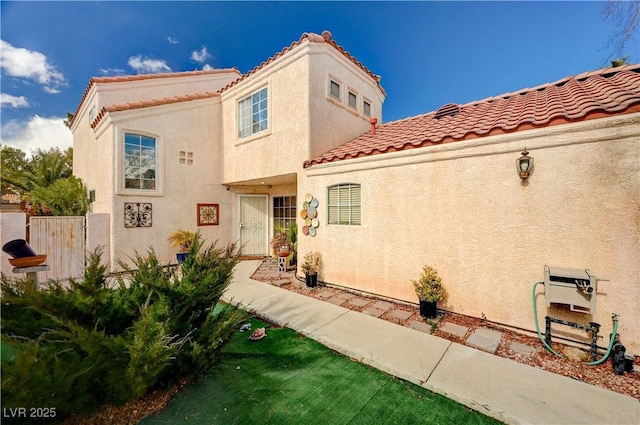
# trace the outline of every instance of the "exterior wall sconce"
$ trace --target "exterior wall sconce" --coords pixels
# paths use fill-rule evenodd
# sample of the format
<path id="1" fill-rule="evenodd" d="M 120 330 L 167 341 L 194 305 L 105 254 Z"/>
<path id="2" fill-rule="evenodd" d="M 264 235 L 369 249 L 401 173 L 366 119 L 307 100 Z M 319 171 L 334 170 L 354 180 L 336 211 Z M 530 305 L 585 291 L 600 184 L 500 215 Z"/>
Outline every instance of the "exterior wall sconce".
<path id="1" fill-rule="evenodd" d="M 522 153 L 522 156 L 516 160 L 516 166 L 519 176 L 523 181 L 528 179 L 533 169 L 534 163 L 534 159 L 528 156 L 529 152 L 527 151 L 525 147 Z"/>

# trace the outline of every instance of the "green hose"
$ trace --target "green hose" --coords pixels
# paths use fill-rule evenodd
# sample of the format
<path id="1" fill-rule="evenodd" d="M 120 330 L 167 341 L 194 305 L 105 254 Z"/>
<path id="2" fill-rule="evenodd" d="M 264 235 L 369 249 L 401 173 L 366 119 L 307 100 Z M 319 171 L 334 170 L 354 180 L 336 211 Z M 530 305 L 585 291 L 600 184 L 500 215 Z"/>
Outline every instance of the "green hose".
<path id="1" fill-rule="evenodd" d="M 535 324 L 536 330 L 539 338 L 547 350 L 559 357 L 564 357 L 547 344 L 545 339 L 542 335 L 539 326 L 537 312 L 536 293 L 536 289 L 539 284 L 545 284 L 542 282 L 536 282 L 533 287 L 532 293 L 532 297 L 533 313 Z M 590 362 L 584 363 L 587 365 L 597 365 L 603 362 L 607 359 L 610 354 L 611 350 L 616 338 L 618 326 L 618 322 L 617 315 L 614 313 L 612 317 L 614 323 L 613 326 L 613 331 L 609 343 L 607 350 L 603 356 L 598 360 Z"/>

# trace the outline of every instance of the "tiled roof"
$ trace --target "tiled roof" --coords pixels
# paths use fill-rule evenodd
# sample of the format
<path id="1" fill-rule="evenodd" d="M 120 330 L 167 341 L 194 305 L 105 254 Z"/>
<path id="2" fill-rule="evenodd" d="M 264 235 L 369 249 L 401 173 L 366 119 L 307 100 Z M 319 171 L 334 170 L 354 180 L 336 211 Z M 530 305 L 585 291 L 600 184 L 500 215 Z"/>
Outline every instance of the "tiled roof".
<path id="1" fill-rule="evenodd" d="M 89 81 L 74 114 L 74 120 L 87 97 L 92 87 L 97 83 L 113 83 L 145 80 L 165 78 L 188 77 L 199 75 L 203 75 L 221 73 L 225 73 L 231 71 L 239 72 L 235 66 L 234 68 L 226 69 L 196 70 L 194 71 L 151 74 L 145 74 L 116 76 L 92 77 Z M 104 107 L 103 111 L 107 112 Z"/>
<path id="2" fill-rule="evenodd" d="M 556 82 L 461 105 L 448 104 L 438 110 L 422 115 L 387 123 L 361 136 L 304 163 L 304 168 L 318 164 L 379 154 L 438 144 L 550 126 L 640 111 L 640 64 L 612 68 L 607 68 L 563 79 Z"/>
<path id="3" fill-rule="evenodd" d="M 220 96 L 219 90 L 218 92 L 209 92 L 167 97 L 159 99 L 155 99 L 111 105 L 102 108 L 90 124 L 91 129 L 97 126 L 107 113 L 136 109 L 155 106 L 159 106 L 181 102 L 204 99 Z"/>
<path id="4" fill-rule="evenodd" d="M 273 62 L 297 47 L 307 42 L 320 43 L 326 43 L 334 48 L 361 69 L 375 81 L 383 94 L 385 93 L 380 83 L 381 77 L 374 74 L 360 62 L 341 46 L 336 43 L 332 38 L 332 34 L 328 31 L 323 31 L 321 35 L 313 33 L 303 33 L 301 38 L 252 69 L 245 74 L 222 89 L 221 92 L 232 87 Z"/>

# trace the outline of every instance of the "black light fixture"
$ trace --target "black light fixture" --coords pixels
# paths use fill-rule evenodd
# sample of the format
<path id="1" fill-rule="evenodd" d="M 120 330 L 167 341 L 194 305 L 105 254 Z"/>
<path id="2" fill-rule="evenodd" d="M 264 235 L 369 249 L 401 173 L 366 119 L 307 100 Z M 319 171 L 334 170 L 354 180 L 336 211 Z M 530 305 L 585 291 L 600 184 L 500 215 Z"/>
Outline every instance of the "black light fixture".
<path id="1" fill-rule="evenodd" d="M 525 147 L 522 153 L 521 152 L 522 156 L 516 160 L 516 166 L 519 177 L 523 180 L 528 179 L 533 169 L 534 163 L 534 159 L 528 156 L 529 152 L 527 151 Z"/>

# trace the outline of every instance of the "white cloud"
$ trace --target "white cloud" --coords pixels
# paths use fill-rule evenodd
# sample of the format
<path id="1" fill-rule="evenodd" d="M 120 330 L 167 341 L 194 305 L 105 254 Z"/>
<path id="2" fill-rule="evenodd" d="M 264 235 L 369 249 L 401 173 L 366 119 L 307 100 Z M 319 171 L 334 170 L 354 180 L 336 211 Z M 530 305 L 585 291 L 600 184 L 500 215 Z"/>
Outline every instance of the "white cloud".
<path id="1" fill-rule="evenodd" d="M 26 98 L 27 97 L 21 96 L 15 96 L 8 94 L 4 93 L 0 93 L 0 103 L 1 107 L 19 108 L 24 107 L 28 107 L 29 103 Z"/>
<path id="2" fill-rule="evenodd" d="M 211 57 L 211 56 L 208 52 L 205 46 L 204 46 L 198 51 L 193 51 L 191 54 L 191 59 L 194 61 L 201 63 L 205 62 L 205 61 Z"/>
<path id="3" fill-rule="evenodd" d="M 210 70 L 214 69 L 213 67 L 208 64 L 205 64 L 202 69 L 205 70 Z"/>
<path id="4" fill-rule="evenodd" d="M 15 148 L 20 149 L 30 155 L 33 150 L 40 149 L 48 150 L 53 147 L 59 147 L 62 151 L 73 146 L 73 139 L 71 131 L 67 128 L 62 117 L 50 117 L 46 118 L 35 115 L 27 122 L 20 122 L 16 120 L 12 120 L 2 126 L 0 134 L 0 143 Z"/>
<path id="5" fill-rule="evenodd" d="M 100 68 L 99 72 L 103 75 L 122 75 L 126 74 L 126 70 L 119 68 Z"/>
<path id="6" fill-rule="evenodd" d="M 128 61 L 128 65 L 132 68 L 138 73 L 153 73 L 170 72 L 171 68 L 167 65 L 165 61 L 161 60 L 146 58 L 144 58 L 140 55 L 130 57 Z"/>
<path id="7" fill-rule="evenodd" d="M 59 93 L 58 87 L 65 84 L 65 80 L 62 74 L 52 65 L 47 60 L 46 56 L 39 52 L 15 47 L 3 40 L 0 40 L 0 66 L 9 76 L 33 80 L 42 85 L 45 91 L 49 93 Z"/>
<path id="8" fill-rule="evenodd" d="M 178 44 L 179 42 L 179 41 L 169 36 L 168 35 L 167 40 L 170 44 Z"/>

